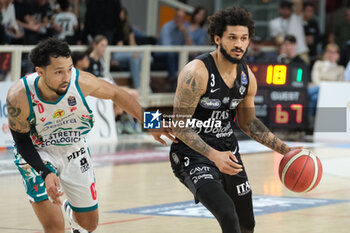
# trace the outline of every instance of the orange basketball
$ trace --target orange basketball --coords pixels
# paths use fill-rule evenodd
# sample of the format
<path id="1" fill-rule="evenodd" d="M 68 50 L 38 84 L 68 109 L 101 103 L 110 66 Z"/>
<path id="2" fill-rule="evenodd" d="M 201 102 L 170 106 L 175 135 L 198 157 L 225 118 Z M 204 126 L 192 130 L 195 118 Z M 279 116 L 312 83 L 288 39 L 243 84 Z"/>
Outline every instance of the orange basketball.
<path id="1" fill-rule="evenodd" d="M 322 166 L 321 162 L 317 156 L 316 156 L 310 151 L 303 149 L 296 149 L 292 150 L 285 155 L 281 161 L 279 167 L 279 175 L 282 182 L 289 190 L 296 192 L 307 192 L 311 190 L 317 186 L 321 179 L 322 175 Z"/>

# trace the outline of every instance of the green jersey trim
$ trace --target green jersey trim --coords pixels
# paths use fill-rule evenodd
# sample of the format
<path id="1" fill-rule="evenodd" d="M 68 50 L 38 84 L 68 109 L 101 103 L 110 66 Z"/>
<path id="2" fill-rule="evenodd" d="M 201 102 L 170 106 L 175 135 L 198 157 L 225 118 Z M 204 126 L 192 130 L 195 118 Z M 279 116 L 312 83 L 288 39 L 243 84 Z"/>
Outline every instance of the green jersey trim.
<path id="1" fill-rule="evenodd" d="M 95 210 L 98 208 L 98 204 L 95 205 L 90 207 L 75 207 L 73 206 L 69 203 L 68 203 L 72 210 L 76 212 L 87 212 Z"/>
<path id="2" fill-rule="evenodd" d="M 80 88 L 79 83 L 79 70 L 75 68 L 76 70 L 76 74 L 75 85 L 81 98 L 89 113 L 92 113 L 92 111 L 87 103 L 87 102 Z"/>
<path id="3" fill-rule="evenodd" d="M 30 110 L 30 113 L 27 119 L 28 119 L 29 123 L 34 117 L 34 113 L 33 110 L 31 97 L 29 88 L 28 83 L 26 79 L 26 77 L 22 77 L 23 82 L 25 87 L 27 97 Z"/>
<path id="4" fill-rule="evenodd" d="M 47 104 L 51 104 L 54 105 L 60 102 L 61 99 L 66 95 L 67 91 L 66 92 L 65 94 L 60 96 L 55 102 L 50 102 L 45 100 L 41 98 L 38 88 L 38 82 L 40 77 L 39 76 L 35 79 L 34 84 L 35 90 L 38 97 L 40 101 L 41 101 Z M 70 81 L 68 85 L 67 90 L 69 89 L 71 81 Z"/>

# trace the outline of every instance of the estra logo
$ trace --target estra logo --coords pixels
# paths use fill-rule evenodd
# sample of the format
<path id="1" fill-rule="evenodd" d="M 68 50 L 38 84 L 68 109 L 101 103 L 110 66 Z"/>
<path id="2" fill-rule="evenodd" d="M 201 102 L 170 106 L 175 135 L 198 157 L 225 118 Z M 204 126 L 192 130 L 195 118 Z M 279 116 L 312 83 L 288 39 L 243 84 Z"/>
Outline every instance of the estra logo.
<path id="1" fill-rule="evenodd" d="M 55 111 L 54 115 L 53 113 L 53 118 L 58 118 L 62 117 L 65 113 L 64 110 L 58 109 L 60 110 Z"/>

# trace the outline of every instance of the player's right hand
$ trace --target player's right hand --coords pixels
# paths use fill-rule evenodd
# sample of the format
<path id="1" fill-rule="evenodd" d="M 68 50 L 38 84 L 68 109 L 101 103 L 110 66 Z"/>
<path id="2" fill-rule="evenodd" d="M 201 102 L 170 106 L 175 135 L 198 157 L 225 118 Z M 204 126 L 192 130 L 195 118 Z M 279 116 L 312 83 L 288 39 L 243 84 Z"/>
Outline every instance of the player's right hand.
<path id="1" fill-rule="evenodd" d="M 209 158 L 210 160 L 215 163 L 215 164 L 221 172 L 230 175 L 235 175 L 242 171 L 243 171 L 242 166 L 243 165 L 238 164 L 238 161 L 234 154 L 230 151 L 220 151 L 214 150 L 210 153 Z"/>
<path id="2" fill-rule="evenodd" d="M 48 195 L 51 199 L 53 203 L 61 206 L 62 204 L 61 200 L 60 199 L 60 195 L 61 197 L 64 193 L 60 191 L 60 182 L 57 176 L 53 173 L 49 173 L 46 177 L 45 180 L 45 184 Z"/>

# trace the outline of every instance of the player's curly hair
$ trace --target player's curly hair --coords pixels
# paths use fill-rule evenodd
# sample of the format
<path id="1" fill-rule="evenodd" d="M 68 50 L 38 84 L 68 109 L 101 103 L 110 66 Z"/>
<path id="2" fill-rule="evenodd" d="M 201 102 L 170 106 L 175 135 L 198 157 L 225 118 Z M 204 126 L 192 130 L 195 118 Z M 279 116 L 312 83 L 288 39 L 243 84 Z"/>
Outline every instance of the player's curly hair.
<path id="1" fill-rule="evenodd" d="M 29 57 L 34 66 L 43 67 L 50 65 L 50 57 L 56 58 L 59 57 L 64 57 L 68 58 L 71 57 L 71 51 L 67 42 L 54 38 L 49 38 L 47 39 L 39 42 L 35 48 L 31 51 Z"/>
<path id="2" fill-rule="evenodd" d="M 223 33 L 226 29 L 227 26 L 244 26 L 248 27 L 249 34 L 249 38 L 254 37 L 255 31 L 255 27 L 251 12 L 244 8 L 235 6 L 217 12 L 208 18 L 209 22 L 208 29 L 209 36 L 210 34 L 212 44 L 215 44 L 214 39 L 214 35 L 219 35 L 217 36 L 222 37 Z"/>

